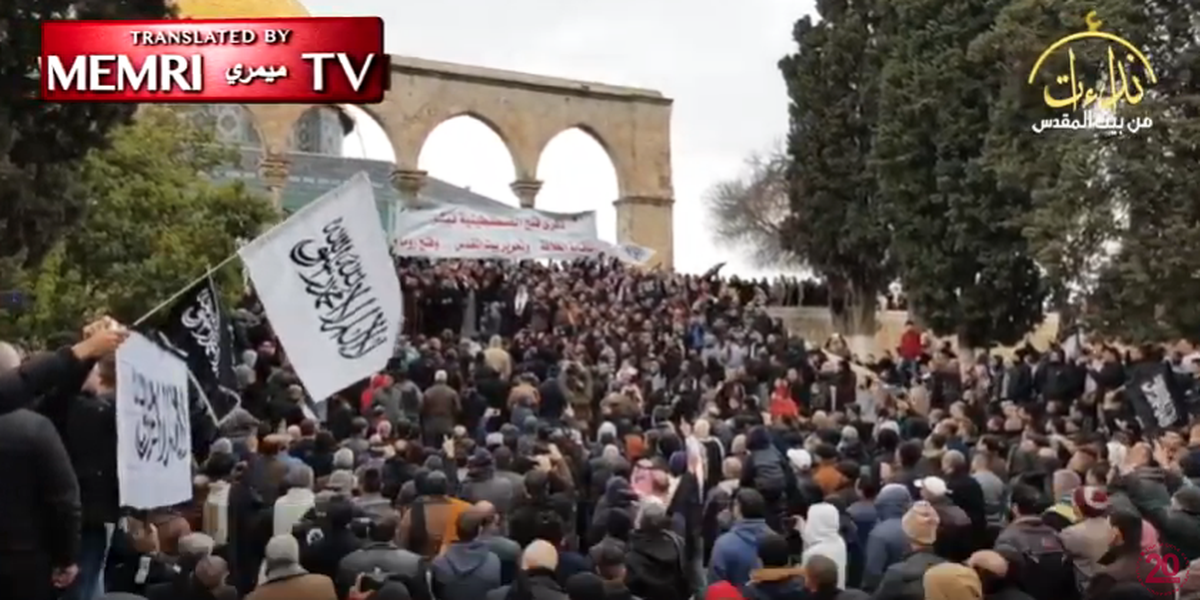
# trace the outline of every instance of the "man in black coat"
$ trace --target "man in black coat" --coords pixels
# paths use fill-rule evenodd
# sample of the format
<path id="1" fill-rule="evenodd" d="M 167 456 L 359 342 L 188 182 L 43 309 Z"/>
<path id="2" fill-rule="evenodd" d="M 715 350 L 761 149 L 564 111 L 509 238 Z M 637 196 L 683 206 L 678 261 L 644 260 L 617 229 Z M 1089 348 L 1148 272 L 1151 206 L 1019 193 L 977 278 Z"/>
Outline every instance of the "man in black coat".
<path id="1" fill-rule="evenodd" d="M 981 484 L 971 475 L 969 466 L 963 454 L 955 449 L 944 453 L 942 460 L 942 469 L 951 501 L 965 512 L 971 523 L 971 552 L 988 547 L 987 532 L 986 502 Z"/>
<path id="2" fill-rule="evenodd" d="M 24 600 L 47 600 L 58 597 L 56 588 L 69 584 L 77 572 L 76 555 L 79 548 L 80 508 L 79 491 L 66 449 L 50 421 L 42 415 L 27 409 L 19 409 L 0 416 L 0 475 L 5 482 L 0 498 L 0 565 L 0 586 L 7 596 Z"/>
<path id="3" fill-rule="evenodd" d="M 92 598 L 95 590 L 103 591 L 103 571 L 116 525 L 121 516 L 117 460 L 116 385 L 115 360 L 110 357 L 96 363 L 95 375 L 83 391 L 62 403 L 58 397 L 44 399 L 40 409 L 55 425 L 67 451 L 77 479 L 82 515 L 78 558 L 79 576 L 72 586 L 72 597 L 83 599 Z"/>
<path id="4" fill-rule="evenodd" d="M 0 587 L 6 597 L 36 600 L 57 598 L 62 588 L 68 587 L 77 579 L 81 516 L 80 491 L 67 449 L 52 419 L 27 409 L 40 399 L 44 405 L 66 404 L 76 395 L 95 360 L 112 354 L 129 334 L 110 327 L 94 324 L 85 329 L 85 339 L 73 346 L 37 356 L 15 368 L 0 374 L 0 475 L 5 483 L 0 489 Z M 99 578 L 98 570 L 91 575 Z"/>
<path id="5" fill-rule="evenodd" d="M 413 597 L 429 598 L 430 594 L 426 577 L 428 566 L 420 555 L 399 547 L 394 543 L 398 527 L 398 521 L 392 516 L 371 524 L 369 536 L 370 542 L 365 546 L 346 555 L 339 563 L 338 576 L 335 583 L 339 598 L 346 598 L 361 574 L 375 573 L 403 581 Z M 417 587 L 425 588 L 419 594 L 413 591 Z"/>

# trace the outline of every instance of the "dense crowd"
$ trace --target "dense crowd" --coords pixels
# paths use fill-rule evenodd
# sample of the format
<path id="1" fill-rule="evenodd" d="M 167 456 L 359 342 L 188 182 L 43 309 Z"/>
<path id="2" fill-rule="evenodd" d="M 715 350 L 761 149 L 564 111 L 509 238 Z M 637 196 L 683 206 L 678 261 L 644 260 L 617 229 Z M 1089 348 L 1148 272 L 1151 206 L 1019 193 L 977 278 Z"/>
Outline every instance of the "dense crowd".
<path id="1" fill-rule="evenodd" d="M 1200 427 L 1154 428 L 1130 406 L 1126 385 L 1136 373 L 1161 372 L 1185 399 L 1196 387 L 1200 357 L 1189 341 L 1122 352 L 1102 344 L 1020 350 L 1014 360 L 956 354 L 910 326 L 897 349 L 857 358 L 838 337 L 816 344 L 791 337 L 765 310 L 771 304 L 800 304 L 804 286 L 632 269 L 616 263 L 397 262 L 406 299 L 406 333 L 386 371 L 328 399 L 308 399 L 252 295 L 233 311 L 240 404 L 214 426 L 195 429 L 195 497 L 191 503 L 145 512 L 121 508 L 117 473 L 113 354 L 124 333 L 100 323 L 85 328 L 76 344 L 9 363 L 0 376 L 0 588 L 11 598 L 269 600 L 656 600 L 713 599 L 1044 600 L 1200 597 L 1189 561 L 1200 554 Z"/>

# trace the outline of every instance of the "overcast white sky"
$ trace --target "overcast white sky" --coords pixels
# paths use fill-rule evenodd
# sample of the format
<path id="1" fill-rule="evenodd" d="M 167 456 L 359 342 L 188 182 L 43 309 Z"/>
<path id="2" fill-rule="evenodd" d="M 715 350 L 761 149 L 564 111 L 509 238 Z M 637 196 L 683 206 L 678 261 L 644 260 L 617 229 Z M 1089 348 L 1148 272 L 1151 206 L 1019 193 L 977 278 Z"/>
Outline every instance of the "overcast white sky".
<path id="1" fill-rule="evenodd" d="M 316 16 L 379 15 L 385 20 L 388 53 L 660 90 L 675 100 L 672 125 L 676 267 L 683 272 L 702 272 L 720 260 L 731 261 L 726 273 L 757 274 L 733 253 L 713 246 L 701 195 L 713 182 L 738 172 L 747 153 L 765 148 L 787 132 L 787 97 L 775 62 L 793 49 L 791 32 L 794 20 L 813 10 L 813 0 L 674 1 L 490 0 L 439 0 L 435 2 L 399 2 L 395 0 L 305 0 L 306 7 Z M 538 175 L 545 183 L 537 207 L 558 211 L 598 210 L 602 237 L 614 239 L 616 179 L 605 152 L 583 132 L 569 131 L 556 138 L 543 156 Z M 437 177 L 515 205 L 516 201 L 508 187 L 513 178 L 512 164 L 500 140 L 482 124 L 465 117 L 446 122 L 433 133 L 421 154 L 421 167 Z M 347 145 L 347 154 L 391 160 L 390 144 L 373 122 Z"/>

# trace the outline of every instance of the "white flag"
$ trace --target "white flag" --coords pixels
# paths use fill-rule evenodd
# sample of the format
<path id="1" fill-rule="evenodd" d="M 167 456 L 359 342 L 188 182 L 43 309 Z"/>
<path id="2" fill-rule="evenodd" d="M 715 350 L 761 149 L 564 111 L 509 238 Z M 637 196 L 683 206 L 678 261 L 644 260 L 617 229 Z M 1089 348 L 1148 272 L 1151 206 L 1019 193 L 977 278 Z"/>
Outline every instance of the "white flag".
<path id="1" fill-rule="evenodd" d="M 188 369 L 184 360 L 137 333 L 133 333 L 120 347 L 116 356 L 116 413 L 118 433 L 118 467 L 120 505 L 139 509 L 151 509 L 174 505 L 192 499 L 192 455 L 188 386 Z"/>
<path id="2" fill-rule="evenodd" d="M 300 380 L 314 401 L 321 402 L 338 391 L 385 368 L 401 330 L 403 309 L 400 285 L 389 251 L 368 176 L 362 171 L 343 184 L 312 202 L 276 227 L 238 250 L 271 324 Z"/>

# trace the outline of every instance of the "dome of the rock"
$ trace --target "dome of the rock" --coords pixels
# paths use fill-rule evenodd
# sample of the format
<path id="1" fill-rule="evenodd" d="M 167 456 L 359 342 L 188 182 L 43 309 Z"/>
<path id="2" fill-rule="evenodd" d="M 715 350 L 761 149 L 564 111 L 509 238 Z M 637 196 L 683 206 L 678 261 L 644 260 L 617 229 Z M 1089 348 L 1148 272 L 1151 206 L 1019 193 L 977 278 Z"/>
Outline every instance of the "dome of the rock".
<path id="1" fill-rule="evenodd" d="M 258 18 L 281 17 L 305 17 L 311 15 L 299 0 L 176 0 L 175 5 L 179 8 L 179 17 L 200 19 L 209 18 Z"/>

